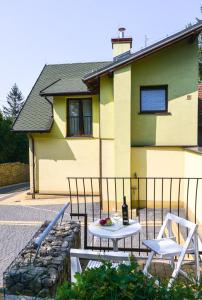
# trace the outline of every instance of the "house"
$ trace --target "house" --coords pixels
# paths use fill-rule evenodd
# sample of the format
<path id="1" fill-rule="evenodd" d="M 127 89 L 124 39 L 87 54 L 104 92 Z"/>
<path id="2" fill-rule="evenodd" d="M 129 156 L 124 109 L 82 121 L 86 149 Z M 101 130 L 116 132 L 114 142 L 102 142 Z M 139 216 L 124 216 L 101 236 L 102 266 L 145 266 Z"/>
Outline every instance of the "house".
<path id="1" fill-rule="evenodd" d="M 29 137 L 30 161 L 30 180 L 32 193 L 40 193 L 61 194 L 66 193 L 68 188 L 67 177 L 107 177 L 156 176 L 187 177 L 187 169 L 192 176 L 202 160 L 200 153 L 193 153 L 198 145 L 198 42 L 198 36 L 202 29 L 202 21 L 193 25 L 137 52 L 131 54 L 132 38 L 124 36 L 124 28 L 119 29 L 121 36 L 112 39 L 113 61 L 99 62 L 45 65 L 38 78 L 13 126 L 13 130 L 27 132 Z M 187 162 L 191 155 L 199 155 L 200 163 L 193 157 Z"/>

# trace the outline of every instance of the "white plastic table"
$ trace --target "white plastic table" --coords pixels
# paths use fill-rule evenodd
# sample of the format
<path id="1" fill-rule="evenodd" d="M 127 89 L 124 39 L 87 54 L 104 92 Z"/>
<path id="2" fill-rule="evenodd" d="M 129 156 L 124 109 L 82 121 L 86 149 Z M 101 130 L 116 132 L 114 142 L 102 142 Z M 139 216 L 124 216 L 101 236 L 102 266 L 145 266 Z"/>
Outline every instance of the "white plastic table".
<path id="1" fill-rule="evenodd" d="M 118 251 L 118 241 L 121 239 L 126 238 L 132 236 L 136 234 L 141 230 L 141 226 L 140 223 L 134 220 L 129 220 L 129 225 L 119 226 L 116 227 L 120 227 L 119 229 L 112 231 L 113 230 L 112 226 L 117 226 L 115 225 L 109 226 L 112 228 L 108 228 L 104 226 L 99 225 L 99 221 L 95 221 L 95 222 L 89 224 L 88 229 L 89 233 L 93 235 L 98 237 L 103 238 L 111 239 L 113 244 L 113 251 Z"/>

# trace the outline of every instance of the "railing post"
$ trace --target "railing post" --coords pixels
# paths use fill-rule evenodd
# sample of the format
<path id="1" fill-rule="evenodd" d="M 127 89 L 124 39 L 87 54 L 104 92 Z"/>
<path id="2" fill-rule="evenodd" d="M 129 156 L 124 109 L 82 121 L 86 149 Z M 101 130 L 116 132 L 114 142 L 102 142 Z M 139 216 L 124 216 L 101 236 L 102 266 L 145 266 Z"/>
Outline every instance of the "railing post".
<path id="1" fill-rule="evenodd" d="M 143 252 L 149 252 L 142 245 L 142 239 L 155 238 L 159 227 L 163 221 L 167 212 L 169 212 L 189 218 L 193 221 L 197 222 L 201 213 L 199 209 L 198 199 L 201 197 L 202 189 L 200 178 L 163 177 L 85 177 L 68 177 L 70 199 L 71 205 L 73 196 L 77 199 L 74 204 L 74 211 L 78 213 L 70 216 L 84 217 L 84 247 L 88 249 L 99 249 L 108 250 L 112 248 L 106 245 L 95 242 L 92 246 L 88 245 L 87 232 L 87 210 L 89 218 L 111 216 L 111 209 L 119 210 L 124 194 L 127 198 L 127 202 L 130 206 L 131 211 L 130 216 L 132 219 L 133 215 L 132 207 L 134 198 L 138 221 L 142 224 L 142 230 L 139 234 L 138 248 L 135 248 L 135 238 L 131 240 L 130 245 L 126 239 L 125 250 L 130 246 L 132 251 Z M 176 231 L 176 235 L 180 243 L 179 225 Z M 74 189 L 76 183 L 76 192 L 71 186 L 73 183 Z M 181 206 L 181 201 L 184 201 L 184 207 Z M 134 195 L 132 190 L 135 185 L 135 190 Z M 80 185 L 80 180 L 84 183 Z M 131 197 L 129 199 L 129 190 Z M 71 213 L 72 213 L 72 204 L 71 206 Z"/>

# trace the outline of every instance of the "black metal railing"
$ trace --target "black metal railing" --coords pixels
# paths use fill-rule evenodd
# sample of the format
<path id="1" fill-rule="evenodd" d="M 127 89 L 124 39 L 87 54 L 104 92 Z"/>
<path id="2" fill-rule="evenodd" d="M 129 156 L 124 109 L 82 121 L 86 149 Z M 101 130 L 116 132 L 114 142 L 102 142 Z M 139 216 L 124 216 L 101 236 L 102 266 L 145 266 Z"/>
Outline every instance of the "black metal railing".
<path id="1" fill-rule="evenodd" d="M 97 177 L 67 177 L 68 193 L 71 205 L 71 213 L 77 218 L 81 219 L 85 214 L 88 218 L 88 222 L 107 216 L 111 215 L 115 212 L 121 213 L 121 208 L 124 195 L 126 196 L 130 218 L 137 218 L 143 228 L 138 235 L 125 239 L 119 243 L 119 249 L 124 250 L 138 252 L 147 252 L 147 249 L 141 244 L 144 239 L 156 238 L 165 217 L 168 212 L 170 212 L 199 224 L 202 223 L 202 202 L 199 201 L 202 199 L 202 178 L 154 177 L 115 178 L 109 177 L 101 178 Z M 112 245 L 110 241 L 96 238 L 89 235 L 85 239 L 85 248 L 96 249 L 112 249 Z M 179 225 L 173 228 L 179 242 L 183 243 L 187 236 L 187 231 L 183 230 Z M 201 226 L 199 226 L 199 234 L 202 233 Z M 86 228 L 84 233 L 88 234 Z"/>

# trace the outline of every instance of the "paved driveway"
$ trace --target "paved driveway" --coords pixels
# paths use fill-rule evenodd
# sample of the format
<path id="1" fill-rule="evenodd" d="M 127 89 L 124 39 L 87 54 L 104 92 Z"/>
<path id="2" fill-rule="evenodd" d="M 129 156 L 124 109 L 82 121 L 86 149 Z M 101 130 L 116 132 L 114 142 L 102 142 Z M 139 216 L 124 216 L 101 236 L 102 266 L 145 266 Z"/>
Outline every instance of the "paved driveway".
<path id="1" fill-rule="evenodd" d="M 63 203 L 57 204 L 47 205 L 47 200 L 45 201 L 46 205 L 41 204 L 37 206 L 37 199 L 35 204 L 33 199 L 29 204 L 23 205 L 23 200 L 20 205 L 14 201 L 13 201 L 12 205 L 9 201 L 10 197 L 17 194 L 17 198 L 20 199 L 24 197 L 22 192 L 22 197 L 17 190 L 11 191 L 7 190 L 7 193 L 0 193 L 1 198 L 0 201 L 0 267 L 0 288 L 3 284 L 3 272 L 9 265 L 21 250 L 28 242 L 37 230 L 45 220 L 52 220 L 54 217 L 64 204 Z M 51 199 L 50 203 L 57 203 L 57 201 L 52 201 Z M 26 187 L 19 187 L 24 189 Z M 5 196 L 7 198 L 5 201 Z M 5 203 L 8 202 L 8 205 Z"/>
<path id="2" fill-rule="evenodd" d="M 12 185 L 5 187 L 0 187 L 0 201 L 4 199 L 9 198 L 9 197 L 19 193 L 21 192 L 29 189 L 29 183 L 27 182 L 23 183 L 21 183 Z"/>

